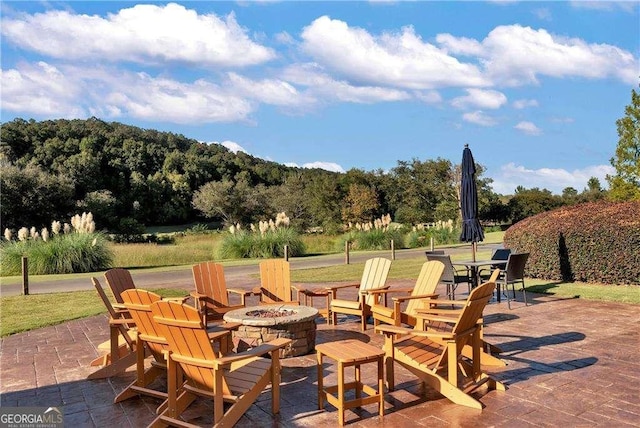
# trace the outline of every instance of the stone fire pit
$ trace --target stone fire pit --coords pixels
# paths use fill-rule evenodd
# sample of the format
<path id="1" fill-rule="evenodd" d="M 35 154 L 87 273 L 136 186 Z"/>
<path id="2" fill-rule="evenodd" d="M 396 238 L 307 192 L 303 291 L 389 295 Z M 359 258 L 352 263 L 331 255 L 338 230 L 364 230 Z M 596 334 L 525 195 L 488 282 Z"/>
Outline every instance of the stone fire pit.
<path id="1" fill-rule="evenodd" d="M 238 342 L 237 348 L 239 352 L 258 346 L 263 343 L 278 338 L 287 338 L 292 340 L 291 344 L 280 351 L 280 357 L 285 358 L 304 355 L 315 349 L 316 329 L 316 324 L 315 320 L 318 316 L 318 310 L 312 307 L 289 305 L 265 305 L 261 306 L 248 307 L 227 312 L 224 316 L 224 320 L 228 322 L 235 322 L 243 324 L 233 334 L 234 342 Z"/>

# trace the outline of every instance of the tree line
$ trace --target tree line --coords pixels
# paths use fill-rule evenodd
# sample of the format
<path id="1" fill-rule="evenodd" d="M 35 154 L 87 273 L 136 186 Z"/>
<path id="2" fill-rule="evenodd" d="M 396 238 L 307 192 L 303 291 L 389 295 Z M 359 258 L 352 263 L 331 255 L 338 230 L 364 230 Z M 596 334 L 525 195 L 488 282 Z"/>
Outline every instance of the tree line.
<path id="1" fill-rule="evenodd" d="M 352 169 L 344 173 L 285 166 L 240 152 L 233 153 L 221 145 L 203 143 L 175 133 L 144 129 L 116 122 L 106 122 L 94 117 L 86 120 L 53 120 L 41 121 L 17 119 L 1 124 L 2 137 L 0 146 L 1 228 L 44 227 L 83 211 L 92 212 L 98 228 L 114 233 L 124 233 L 153 225 L 171 225 L 207 221 L 218 221 L 223 224 L 254 223 L 284 211 L 291 219 L 292 225 L 302 230 L 317 226 L 329 231 L 338 230 L 342 224 L 370 221 L 389 213 L 394 220 L 411 225 L 459 218 L 459 166 L 443 158 L 400 160 L 389 172 Z M 582 192 L 568 187 L 560 197 L 545 189 L 518 187 L 512 196 L 497 195 L 491 188 L 492 179 L 483 176 L 484 168 L 477 164 L 480 219 L 485 224 L 511 223 L 531 215 L 564 205 L 603 198 L 606 194 L 595 177 Z"/>

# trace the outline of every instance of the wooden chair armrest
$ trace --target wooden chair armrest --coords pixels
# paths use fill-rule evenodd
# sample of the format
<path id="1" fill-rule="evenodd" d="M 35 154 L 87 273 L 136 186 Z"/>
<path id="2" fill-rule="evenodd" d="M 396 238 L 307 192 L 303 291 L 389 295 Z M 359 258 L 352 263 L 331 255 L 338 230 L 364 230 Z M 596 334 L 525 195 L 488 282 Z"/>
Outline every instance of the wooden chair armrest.
<path id="1" fill-rule="evenodd" d="M 457 321 L 457 317 L 451 316 L 432 314 L 425 314 L 416 312 L 414 315 L 417 319 L 418 318 L 423 321 L 430 321 L 450 323 L 455 322 Z"/>
<path id="2" fill-rule="evenodd" d="M 221 329 L 216 329 L 211 331 L 207 331 L 207 336 L 208 334 L 209 341 L 214 341 L 219 340 L 226 336 L 231 334 L 231 330 Z"/>
<path id="3" fill-rule="evenodd" d="M 440 295 L 438 294 L 423 294 L 425 295 L 404 296 L 396 297 L 392 297 L 392 300 L 400 302 L 416 299 L 436 299 Z"/>
<path id="4" fill-rule="evenodd" d="M 353 283 L 351 284 L 347 284 L 337 285 L 326 287 L 326 289 L 332 291 L 345 288 L 354 287 L 359 287 L 360 285 L 360 283 Z"/>
<path id="5" fill-rule="evenodd" d="M 422 308 L 416 309 L 416 313 L 427 315 L 434 315 L 443 314 L 451 316 L 456 316 L 463 312 L 463 309 L 457 309 L 442 307 L 444 308 L 433 307 L 428 308 Z"/>
<path id="6" fill-rule="evenodd" d="M 462 306 L 466 305 L 467 301 L 465 300 L 457 300 L 439 299 L 435 299 L 429 303 L 432 305 L 453 305 Z"/>
<path id="7" fill-rule="evenodd" d="M 116 303 L 112 303 L 112 307 L 118 312 L 126 312 L 128 311 L 123 303 L 119 303 L 115 302 Z"/>
<path id="8" fill-rule="evenodd" d="M 391 286 L 386 285 L 382 287 L 365 290 L 359 290 L 359 294 L 362 295 L 373 294 L 386 292 L 389 288 Z"/>
<path id="9" fill-rule="evenodd" d="M 375 331 L 379 333 L 384 333 L 388 335 L 393 334 L 410 334 L 418 336 L 431 337 L 441 339 L 451 339 L 455 337 L 452 333 L 417 330 L 403 327 L 387 325 L 380 325 L 375 327 Z"/>
<path id="10" fill-rule="evenodd" d="M 248 290 L 244 290 L 233 288 L 227 288 L 227 292 L 234 293 L 243 296 L 251 295 L 252 293 L 252 291 Z"/>
<path id="11" fill-rule="evenodd" d="M 213 361 L 216 367 L 219 368 L 244 359 L 251 358 L 276 351 L 289 345 L 292 341 L 291 339 L 278 338 L 266 343 L 260 345 L 247 351 L 219 358 Z"/>
<path id="12" fill-rule="evenodd" d="M 409 293 L 413 291 L 413 289 L 407 288 L 390 288 L 386 287 L 388 288 L 383 288 L 368 290 L 367 290 L 362 293 L 371 294 L 392 293 L 398 292 L 399 293 L 404 292 L 408 292 Z"/>
<path id="13" fill-rule="evenodd" d="M 413 332 L 413 330 L 414 329 L 397 326 L 387 325 L 379 325 L 375 327 L 375 331 L 378 333 L 395 334 L 408 334 Z"/>
<path id="14" fill-rule="evenodd" d="M 446 332 L 438 332 L 431 330 L 432 331 L 426 330 L 412 330 L 411 333 L 412 335 L 433 338 L 444 340 L 454 339 L 457 335 L 452 333 Z M 463 332 L 463 334 L 465 333 L 467 332 Z"/>
<path id="15" fill-rule="evenodd" d="M 202 294 L 196 291 L 191 291 L 189 295 L 195 299 L 203 299 L 207 297 L 205 294 Z"/>
<path id="16" fill-rule="evenodd" d="M 134 320 L 130 318 L 118 318 L 114 319 L 112 318 L 110 319 L 109 320 L 109 325 L 115 325 L 134 324 Z"/>
<path id="17" fill-rule="evenodd" d="M 257 287 L 253 287 L 251 291 L 251 294 L 256 295 L 260 295 L 262 292 L 262 287 L 260 286 L 255 286 Z"/>

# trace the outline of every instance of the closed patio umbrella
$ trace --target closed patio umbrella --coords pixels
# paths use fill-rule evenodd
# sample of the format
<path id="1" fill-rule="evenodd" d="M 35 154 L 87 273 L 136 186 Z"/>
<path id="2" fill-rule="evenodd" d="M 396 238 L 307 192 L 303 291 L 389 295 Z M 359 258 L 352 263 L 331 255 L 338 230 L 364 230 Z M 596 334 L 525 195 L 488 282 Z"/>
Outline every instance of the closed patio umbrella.
<path id="1" fill-rule="evenodd" d="M 460 238 L 460 242 L 472 242 L 472 249 L 473 261 L 476 261 L 476 243 L 484 239 L 482 228 L 478 219 L 478 203 L 477 188 L 475 178 L 475 163 L 470 149 L 465 143 L 461 166 L 461 180 L 460 201 L 462 216 L 462 230 Z"/>

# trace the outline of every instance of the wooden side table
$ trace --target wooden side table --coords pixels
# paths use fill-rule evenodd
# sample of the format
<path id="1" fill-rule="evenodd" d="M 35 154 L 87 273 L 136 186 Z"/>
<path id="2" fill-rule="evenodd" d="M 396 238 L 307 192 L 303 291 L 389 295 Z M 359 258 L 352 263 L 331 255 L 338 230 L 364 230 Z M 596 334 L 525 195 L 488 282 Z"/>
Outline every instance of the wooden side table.
<path id="1" fill-rule="evenodd" d="M 299 291 L 304 295 L 304 305 L 313 307 L 313 297 L 324 297 L 326 300 L 326 308 L 318 310 L 318 313 L 326 319 L 326 323 L 330 324 L 329 310 L 330 306 L 330 300 L 331 294 L 328 289 L 315 289 L 311 290 L 303 290 Z"/>
<path id="2" fill-rule="evenodd" d="M 384 350 L 357 340 L 340 341 L 325 343 L 316 346 L 317 358 L 318 386 L 318 398 L 319 410 L 323 409 L 325 399 L 338 409 L 339 424 L 344 426 L 344 410 L 378 402 L 380 417 L 384 416 L 384 372 L 383 368 Z M 325 356 L 336 361 L 338 365 L 338 378 L 337 385 L 323 387 L 323 360 Z M 362 383 L 360 366 L 363 364 L 377 362 L 377 390 Z M 344 368 L 351 366 L 355 366 L 355 381 L 345 383 Z M 354 389 L 356 398 L 352 400 L 345 400 L 345 391 Z M 363 397 L 363 391 L 367 396 Z"/>

